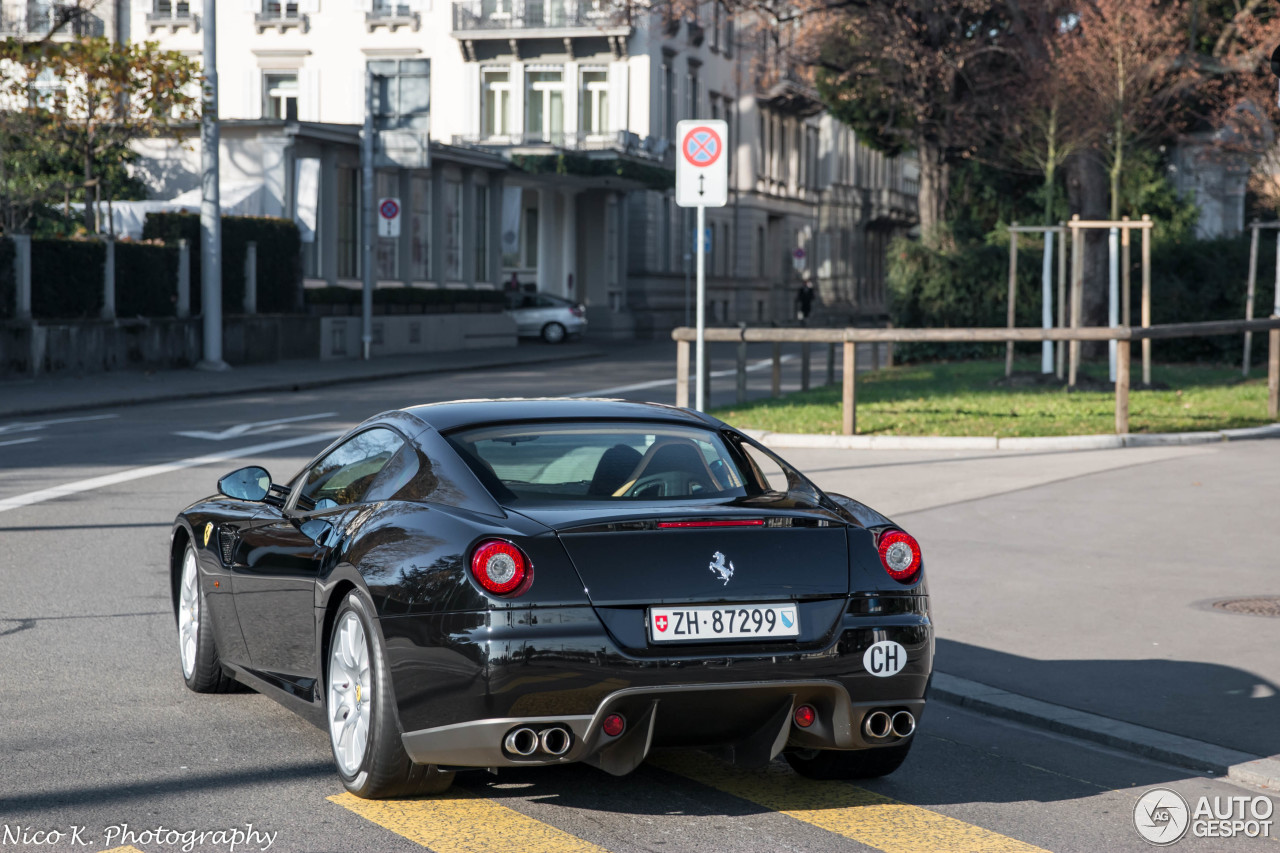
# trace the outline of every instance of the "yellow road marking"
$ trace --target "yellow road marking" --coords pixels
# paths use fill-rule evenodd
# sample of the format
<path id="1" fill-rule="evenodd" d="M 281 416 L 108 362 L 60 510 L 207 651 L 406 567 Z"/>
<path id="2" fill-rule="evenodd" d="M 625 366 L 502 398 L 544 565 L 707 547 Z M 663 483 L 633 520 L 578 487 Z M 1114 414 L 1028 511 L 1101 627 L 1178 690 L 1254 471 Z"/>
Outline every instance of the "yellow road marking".
<path id="1" fill-rule="evenodd" d="M 409 800 L 363 800 L 347 792 L 327 799 L 368 820 L 438 853 L 490 853 L 495 850 L 516 850 L 522 853 L 608 853 L 604 849 L 493 801 L 455 789 L 437 797 Z"/>
<path id="2" fill-rule="evenodd" d="M 951 853 L 957 851 L 980 853 L 1045 853 L 1043 849 L 947 816 L 844 783 L 805 779 L 777 762 L 760 771 L 745 771 L 695 753 L 666 755 L 650 760 L 657 766 L 750 802 L 888 853 Z"/>

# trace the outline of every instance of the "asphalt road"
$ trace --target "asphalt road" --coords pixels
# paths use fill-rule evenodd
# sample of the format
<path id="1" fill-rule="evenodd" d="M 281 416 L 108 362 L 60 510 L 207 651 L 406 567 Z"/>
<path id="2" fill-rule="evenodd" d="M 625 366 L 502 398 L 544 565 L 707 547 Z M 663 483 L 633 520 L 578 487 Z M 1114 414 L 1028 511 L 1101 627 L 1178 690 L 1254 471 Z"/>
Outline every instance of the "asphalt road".
<path id="1" fill-rule="evenodd" d="M 174 512 L 211 491 L 220 472 L 259 462 L 285 480 L 332 434 L 383 408 L 459 397 L 605 393 L 671 401 L 670 348 L 635 347 L 613 358 L 535 368 L 450 374 L 332 389 L 91 411 L 0 425 L 0 718 L 0 850 L 183 850 L 185 838 L 141 835 L 155 829 L 217 833 L 252 826 L 281 851 L 541 850 L 698 851 L 1148 850 L 1132 825 L 1135 802 L 1147 788 L 1167 785 L 1195 805 L 1200 797 L 1251 797 L 1255 792 L 1127 755 L 937 704 L 928 709 L 908 763 L 891 777 L 862 785 L 805 782 L 780 763 L 760 773 L 735 770 L 699 754 L 660 755 L 627 778 L 615 779 L 588 767 L 461 775 L 449 796 L 409 803 L 370 805 L 341 795 L 324 733 L 256 693 L 197 697 L 182 682 L 166 581 L 165 546 Z M 998 462 L 989 476 L 909 489 L 923 460 L 863 453 L 851 471 L 834 464 L 816 476 L 889 511 L 920 512 L 943 542 L 982 542 L 983 530 L 944 533 L 947 503 L 1008 499 L 1031 486 L 1056 482 L 1053 458 L 1035 464 L 1032 475 Z M 1271 840 L 1186 838 L 1177 850 L 1275 850 Z M 228 840 L 209 835 L 192 850 L 231 850 Z M 1116 456 L 1095 463 L 1104 476 L 1124 477 Z M 803 468 L 821 468 L 819 458 L 792 453 Z M 263 849 L 262 841 L 239 840 L 235 850 Z M 993 538 L 1005 515 L 988 513 Z M 70 834 L 48 843 L 50 830 Z"/>

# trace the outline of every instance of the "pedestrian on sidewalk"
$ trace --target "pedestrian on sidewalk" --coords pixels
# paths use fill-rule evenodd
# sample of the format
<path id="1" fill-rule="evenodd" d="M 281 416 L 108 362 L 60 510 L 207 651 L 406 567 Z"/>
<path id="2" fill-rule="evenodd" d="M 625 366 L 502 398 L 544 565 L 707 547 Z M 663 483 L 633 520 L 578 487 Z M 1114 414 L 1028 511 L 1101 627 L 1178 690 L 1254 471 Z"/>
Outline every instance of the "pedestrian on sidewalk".
<path id="1" fill-rule="evenodd" d="M 796 295 L 795 302 L 797 317 L 802 323 L 806 323 L 810 315 L 816 294 L 811 281 L 806 279 L 799 288 Z"/>

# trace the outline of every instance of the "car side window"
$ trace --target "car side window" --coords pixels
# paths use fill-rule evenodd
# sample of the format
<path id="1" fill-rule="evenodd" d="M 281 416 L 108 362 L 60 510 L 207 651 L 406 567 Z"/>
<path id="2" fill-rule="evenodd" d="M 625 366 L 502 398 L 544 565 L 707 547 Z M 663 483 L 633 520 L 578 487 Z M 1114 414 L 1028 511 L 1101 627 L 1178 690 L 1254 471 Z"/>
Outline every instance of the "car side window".
<path id="1" fill-rule="evenodd" d="M 357 434 L 320 460 L 307 471 L 300 495 L 314 502 L 317 509 L 354 504 L 365 500 L 377 477 L 406 443 L 395 431 L 384 428 L 373 428 Z"/>

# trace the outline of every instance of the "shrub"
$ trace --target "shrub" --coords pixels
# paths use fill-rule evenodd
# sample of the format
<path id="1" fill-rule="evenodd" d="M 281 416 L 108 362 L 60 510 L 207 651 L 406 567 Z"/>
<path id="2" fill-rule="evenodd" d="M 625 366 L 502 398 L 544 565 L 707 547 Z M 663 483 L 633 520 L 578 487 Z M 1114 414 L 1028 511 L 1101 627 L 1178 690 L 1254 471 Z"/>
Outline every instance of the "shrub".
<path id="1" fill-rule="evenodd" d="M 116 276 L 116 312 L 118 317 L 170 317 L 176 314 L 178 252 L 176 247 L 132 242 L 119 242 L 115 248 Z"/>
<path id="2" fill-rule="evenodd" d="M 97 240 L 39 240 L 32 240 L 32 311 L 35 318 L 82 319 L 99 317 L 103 304 L 103 281 L 105 257 L 105 245 Z"/>
<path id="3" fill-rule="evenodd" d="M 888 277 L 891 318 L 896 326 L 917 328 L 1007 325 L 1008 250 L 1007 245 L 975 244 L 944 252 L 902 239 L 891 244 Z M 1159 324 L 1244 318 L 1250 237 L 1247 233 L 1239 237 L 1215 240 L 1171 240 L 1158 242 L 1152 249 L 1152 323 Z M 1157 359 L 1168 362 L 1238 362 L 1241 355 L 1240 335 L 1155 341 L 1152 347 Z M 1041 320 L 1041 249 L 1019 244 L 1016 325 L 1039 327 Z M 902 360 L 994 357 L 1004 352 L 1004 344 L 903 344 L 895 350 Z M 1264 239 L 1259 251 L 1255 317 L 1269 316 L 1274 299 L 1275 241 Z M 1134 247 L 1131 280 L 1131 323 L 1141 324 L 1141 283 L 1140 252 Z M 1265 359 L 1266 347 L 1256 335 L 1252 358 L 1256 364 Z M 1038 344 L 1019 344 L 1020 352 L 1038 352 Z M 1056 317 L 1057 264 L 1055 260 L 1054 283 Z"/>
<path id="4" fill-rule="evenodd" d="M 245 287 L 244 262 L 247 242 L 257 242 L 257 310 L 263 313 L 282 313 L 298 310 L 302 279 L 301 242 L 297 226 L 292 220 L 268 217 L 246 217 L 224 216 L 222 220 L 222 299 L 224 313 L 241 314 Z M 191 252 L 191 287 L 192 313 L 198 313 L 201 305 L 201 250 L 199 217 L 196 213 L 148 213 L 143 230 L 143 239 L 158 239 L 175 246 L 178 239 L 187 238 Z"/>

